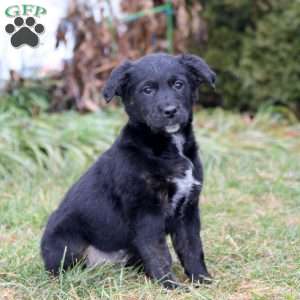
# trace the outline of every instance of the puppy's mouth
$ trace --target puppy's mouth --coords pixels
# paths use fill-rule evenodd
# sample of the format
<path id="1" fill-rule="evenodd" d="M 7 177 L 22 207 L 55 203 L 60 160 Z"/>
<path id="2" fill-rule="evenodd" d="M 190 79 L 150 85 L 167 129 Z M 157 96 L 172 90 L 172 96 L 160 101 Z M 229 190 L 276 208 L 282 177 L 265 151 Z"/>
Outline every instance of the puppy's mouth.
<path id="1" fill-rule="evenodd" d="M 166 132 L 172 134 L 178 132 L 180 128 L 180 124 L 176 123 L 178 124 L 170 125 L 166 126 L 165 129 Z"/>
<path id="2" fill-rule="evenodd" d="M 144 121 L 150 129 L 154 132 L 158 132 L 162 133 L 173 134 L 178 132 L 183 128 L 184 128 L 189 120 L 188 118 L 189 116 L 187 112 L 183 111 L 172 118 L 167 118 L 163 116 L 160 115 L 162 114 L 149 114 L 145 116 Z"/>

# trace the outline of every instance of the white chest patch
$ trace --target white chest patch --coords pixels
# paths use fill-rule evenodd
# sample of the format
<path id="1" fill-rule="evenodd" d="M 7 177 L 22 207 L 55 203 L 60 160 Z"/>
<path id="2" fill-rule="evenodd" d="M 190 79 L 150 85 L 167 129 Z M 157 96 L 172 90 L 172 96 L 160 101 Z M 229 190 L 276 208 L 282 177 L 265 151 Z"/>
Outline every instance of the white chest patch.
<path id="1" fill-rule="evenodd" d="M 185 141 L 183 136 L 180 134 L 175 134 L 172 136 L 172 140 L 176 147 L 178 151 L 179 155 L 188 161 L 188 168 L 184 171 L 184 176 L 172 178 L 171 182 L 175 183 L 176 187 L 176 191 L 171 200 L 172 211 L 173 213 L 176 209 L 179 203 L 182 201 L 182 206 L 185 206 L 189 198 L 189 196 L 194 186 L 199 186 L 202 184 L 194 178 L 193 173 L 193 165 L 191 161 L 184 155 L 183 150 L 183 146 Z"/>

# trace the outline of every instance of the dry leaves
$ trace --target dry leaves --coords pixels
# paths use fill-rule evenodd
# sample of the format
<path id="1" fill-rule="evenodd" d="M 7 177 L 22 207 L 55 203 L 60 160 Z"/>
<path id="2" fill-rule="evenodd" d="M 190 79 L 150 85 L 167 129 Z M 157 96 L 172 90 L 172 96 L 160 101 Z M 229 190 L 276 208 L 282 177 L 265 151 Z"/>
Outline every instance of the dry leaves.
<path id="1" fill-rule="evenodd" d="M 56 38 L 56 47 L 74 44 L 72 59 L 64 62 L 63 69 L 59 74 L 48 74 L 50 86 L 45 87 L 52 98 L 50 111 L 60 111 L 74 108 L 82 112 L 98 110 L 103 104 L 101 94 L 101 90 L 112 69 L 125 59 L 136 59 L 146 54 L 156 52 L 167 52 L 169 48 L 169 42 L 167 34 L 168 29 L 167 10 L 154 14 L 150 10 L 170 2 L 166 0 L 121 0 L 120 7 L 123 14 L 121 19 L 116 17 L 110 1 L 102 0 L 93 1 L 93 5 L 88 1 L 84 2 L 80 0 L 70 0 L 66 16 L 61 21 L 57 29 Z M 172 37 L 174 53 L 186 52 L 188 48 L 188 42 L 192 39 L 201 47 L 207 40 L 207 28 L 206 23 L 201 16 L 202 6 L 198 0 L 172 0 L 172 16 L 173 30 Z M 5 90 L 10 93 L 28 81 L 12 70 L 10 78 Z M 137 17 L 141 12 L 145 12 L 142 17 Z M 104 10 L 106 4 L 108 10 Z"/>
<path id="2" fill-rule="evenodd" d="M 94 111 L 101 107 L 101 98 L 100 91 L 113 68 L 126 58 L 135 59 L 148 53 L 168 50 L 168 43 L 166 34 L 167 28 L 167 18 L 165 13 L 147 14 L 143 17 L 134 19 L 129 22 L 125 22 L 117 18 L 109 1 L 98 0 L 99 7 L 91 6 L 78 0 L 71 0 L 67 15 L 61 22 L 57 31 L 57 46 L 68 43 L 67 33 L 72 31 L 75 43 L 72 61 L 66 62 L 60 75 L 61 83 L 55 88 L 52 106 L 53 110 L 61 110 L 74 106 L 80 111 Z M 191 7 L 187 7 L 186 0 L 173 0 L 173 18 L 175 27 L 173 35 L 174 44 L 173 46 L 176 53 L 186 51 L 188 41 L 191 35 L 199 42 L 207 40 L 207 30 L 205 21 L 199 16 L 203 6 L 197 1 L 192 1 Z M 132 0 L 121 0 L 121 11 L 126 15 L 130 15 L 167 3 L 163 0 L 148 0 L 144 1 Z M 103 3 L 109 4 L 110 17 L 104 16 Z M 97 12 L 100 16 L 99 21 L 95 16 Z"/>

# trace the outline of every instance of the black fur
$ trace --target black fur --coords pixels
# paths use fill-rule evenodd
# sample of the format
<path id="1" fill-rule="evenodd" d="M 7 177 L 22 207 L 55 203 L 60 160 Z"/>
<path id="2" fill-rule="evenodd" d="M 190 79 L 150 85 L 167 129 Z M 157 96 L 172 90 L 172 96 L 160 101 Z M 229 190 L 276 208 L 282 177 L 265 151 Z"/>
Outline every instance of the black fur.
<path id="1" fill-rule="evenodd" d="M 176 192 L 177 187 L 171 178 L 181 178 L 188 167 L 192 165 L 193 178 L 203 183 L 202 167 L 198 155 L 197 147 L 192 128 L 192 106 L 199 83 L 204 82 L 214 85 L 215 75 L 203 60 L 193 55 L 174 56 L 163 54 L 152 54 L 133 62 L 127 61 L 112 72 L 103 93 L 107 102 L 114 96 L 121 96 L 130 119 L 116 141 L 71 188 L 58 208 L 50 217 L 42 239 L 41 248 L 46 270 L 58 274 L 63 259 L 63 268 L 67 269 L 81 259 L 86 248 L 90 245 L 105 252 L 109 252 L 124 249 L 130 254 L 129 263 L 135 264 L 141 262 L 146 273 L 153 278 L 161 281 L 167 287 L 176 287 L 177 285 L 171 271 L 171 258 L 166 241 L 166 235 L 170 234 L 176 252 L 187 274 L 192 280 L 202 282 L 205 277 L 210 277 L 206 269 L 200 235 L 200 221 L 198 203 L 200 187 L 194 186 L 188 198 L 182 198 L 172 211 L 172 198 Z M 167 132 L 166 127 L 180 124 L 179 134 L 184 140 L 182 156 L 172 140 L 172 134 Z"/>

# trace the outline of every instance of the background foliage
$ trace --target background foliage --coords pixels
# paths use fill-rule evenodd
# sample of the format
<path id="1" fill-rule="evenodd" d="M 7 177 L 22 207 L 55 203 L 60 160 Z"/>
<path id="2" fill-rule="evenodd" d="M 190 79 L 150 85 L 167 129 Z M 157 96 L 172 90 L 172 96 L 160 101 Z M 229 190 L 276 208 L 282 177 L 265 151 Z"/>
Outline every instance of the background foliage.
<path id="1" fill-rule="evenodd" d="M 298 64 L 300 49 L 300 0 L 289 1 L 279 0 L 172 0 L 174 29 L 173 36 L 175 53 L 192 52 L 202 55 L 218 74 L 217 92 L 202 90 L 200 102 L 203 106 L 222 106 L 227 109 L 255 112 L 265 107 L 274 106 L 279 110 L 294 114 L 300 119 L 300 69 Z M 70 28 L 75 40 L 72 59 L 65 63 L 63 71 L 52 77 L 51 84 L 43 83 L 43 88 L 39 90 L 41 99 L 48 95 L 51 110 L 59 111 L 69 109 L 76 109 L 80 111 L 95 111 L 103 106 L 100 95 L 100 91 L 113 68 L 125 58 L 135 59 L 147 53 L 167 50 L 167 39 L 166 14 L 147 15 L 139 19 L 133 19 L 128 25 L 111 13 L 111 19 L 104 19 L 100 22 L 93 16 L 94 5 L 83 4 L 78 0 L 72 0 L 66 15 L 57 29 L 57 43 L 68 43 L 67 32 Z M 134 14 L 167 3 L 167 0 L 149 0 L 145 1 L 131 0 L 121 0 L 121 9 L 126 14 Z M 23 107 L 24 97 L 16 90 L 18 86 L 24 87 L 22 80 L 20 85 L 15 85 L 14 89 L 8 89 L 6 94 L 13 94 L 16 103 Z M 15 80 L 17 76 L 12 76 L 10 82 Z M 104 0 L 99 0 L 94 3 L 100 3 Z"/>
<path id="2" fill-rule="evenodd" d="M 256 110 L 263 105 L 276 104 L 282 104 L 289 107 L 300 116 L 300 69 L 298 64 L 300 49 L 300 39 L 298 38 L 300 30 L 300 1 L 244 0 L 237 1 L 231 0 L 204 0 L 203 3 L 205 8 L 203 13 L 208 24 L 209 38 L 206 47 L 198 50 L 217 71 L 219 77 L 218 88 L 221 92 L 224 106 L 228 108 L 247 110 Z"/>

